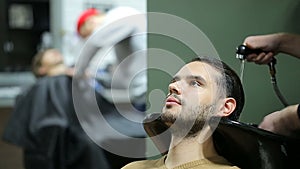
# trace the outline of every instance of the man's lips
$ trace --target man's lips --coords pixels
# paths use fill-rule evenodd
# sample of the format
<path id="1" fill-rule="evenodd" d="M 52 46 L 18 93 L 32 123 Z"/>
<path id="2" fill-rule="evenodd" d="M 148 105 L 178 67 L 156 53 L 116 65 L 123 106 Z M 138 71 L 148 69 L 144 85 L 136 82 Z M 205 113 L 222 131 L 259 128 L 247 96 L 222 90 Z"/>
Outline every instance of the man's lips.
<path id="1" fill-rule="evenodd" d="M 168 99 L 167 97 L 166 104 L 167 105 L 173 105 L 174 104 L 181 105 L 181 102 L 177 99 L 173 97 L 169 97 Z"/>

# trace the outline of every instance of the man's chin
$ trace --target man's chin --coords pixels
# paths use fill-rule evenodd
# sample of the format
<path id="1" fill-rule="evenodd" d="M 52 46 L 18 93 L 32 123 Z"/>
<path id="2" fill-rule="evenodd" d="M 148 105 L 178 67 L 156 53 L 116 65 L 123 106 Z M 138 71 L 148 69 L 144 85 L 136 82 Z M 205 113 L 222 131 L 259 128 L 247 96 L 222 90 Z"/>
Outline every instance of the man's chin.
<path id="1" fill-rule="evenodd" d="M 172 112 L 168 111 L 163 111 L 163 113 L 161 115 L 161 119 L 163 123 L 164 123 L 169 127 L 176 121 L 176 117 L 175 116 Z"/>
<path id="2" fill-rule="evenodd" d="M 177 115 L 175 116 L 179 115 L 179 114 L 182 110 L 182 108 L 178 106 L 172 105 L 165 105 L 162 111 L 164 113 L 168 114 Z"/>

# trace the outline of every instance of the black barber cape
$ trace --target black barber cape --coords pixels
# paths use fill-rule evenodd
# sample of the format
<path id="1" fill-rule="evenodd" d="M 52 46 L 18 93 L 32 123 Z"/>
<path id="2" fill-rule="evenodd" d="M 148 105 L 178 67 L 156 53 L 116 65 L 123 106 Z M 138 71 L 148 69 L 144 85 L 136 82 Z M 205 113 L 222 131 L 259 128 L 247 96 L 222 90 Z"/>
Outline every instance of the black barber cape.
<path id="1" fill-rule="evenodd" d="M 20 95 L 16 101 L 16 104 L 3 134 L 3 140 L 23 148 L 24 152 L 24 164 L 26 169 L 66 169 L 68 168 L 77 169 L 81 168 L 86 169 L 103 169 L 110 168 L 108 163 L 104 154 L 104 150 L 96 144 L 86 135 L 78 121 L 74 108 L 72 98 L 72 78 L 64 75 L 39 79 L 32 88 L 22 95 Z"/>

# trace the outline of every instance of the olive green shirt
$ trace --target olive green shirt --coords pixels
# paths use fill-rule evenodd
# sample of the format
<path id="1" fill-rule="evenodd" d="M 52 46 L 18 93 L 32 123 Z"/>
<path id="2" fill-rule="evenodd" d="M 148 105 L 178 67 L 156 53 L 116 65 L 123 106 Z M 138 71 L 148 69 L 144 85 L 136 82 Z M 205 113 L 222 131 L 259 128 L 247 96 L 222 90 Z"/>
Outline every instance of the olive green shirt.
<path id="1" fill-rule="evenodd" d="M 203 159 L 189 162 L 181 165 L 174 168 L 172 169 L 239 169 L 239 167 L 235 166 L 234 166 L 230 163 L 224 158 L 220 156 L 216 156 L 208 159 Z M 133 162 L 128 164 L 121 168 L 124 169 L 167 169 L 167 168 L 164 163 L 166 156 L 167 155 L 155 160 L 145 160 Z"/>

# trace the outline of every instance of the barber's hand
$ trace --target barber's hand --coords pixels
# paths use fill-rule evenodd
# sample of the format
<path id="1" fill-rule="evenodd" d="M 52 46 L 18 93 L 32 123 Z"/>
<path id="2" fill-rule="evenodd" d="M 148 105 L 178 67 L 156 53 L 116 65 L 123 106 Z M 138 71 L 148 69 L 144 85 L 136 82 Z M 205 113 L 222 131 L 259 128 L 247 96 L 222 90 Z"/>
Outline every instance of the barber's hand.
<path id="1" fill-rule="evenodd" d="M 263 51 L 265 51 L 258 54 L 256 54 L 254 53 L 247 56 L 247 61 L 251 62 L 255 62 L 257 64 L 268 64 L 272 59 L 278 52 L 278 50 L 280 43 L 279 34 L 269 34 L 271 35 L 266 35 L 250 36 L 245 39 L 243 44 L 252 49 L 259 49 Z"/>
<path id="2" fill-rule="evenodd" d="M 274 112 L 264 117 L 263 121 L 260 123 L 258 127 L 262 129 L 270 131 L 275 133 L 278 134 L 287 136 L 300 137 L 300 136 L 295 135 L 295 133 L 300 131 L 300 120 L 298 116 L 297 111 L 298 105 L 291 105 L 279 111 Z"/>
<path id="3" fill-rule="evenodd" d="M 66 73 L 66 75 L 73 77 L 75 73 L 75 68 L 71 67 L 69 69 L 68 67 L 65 73 Z"/>

